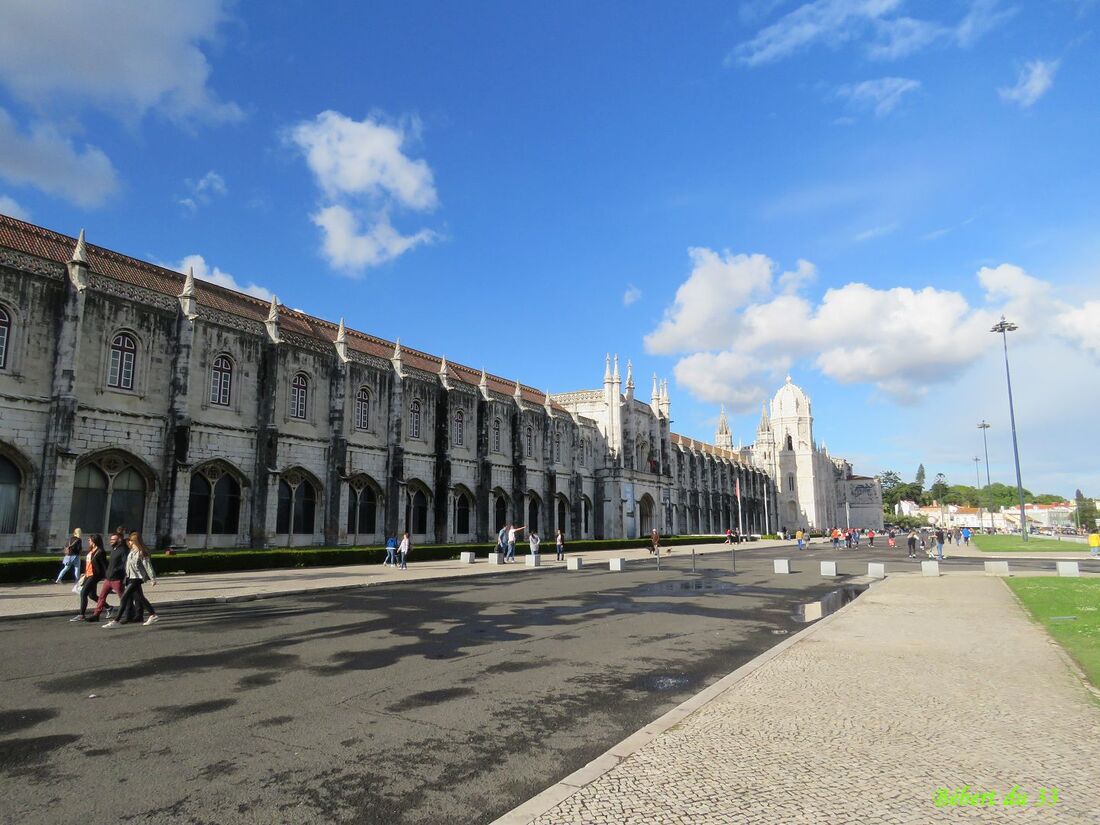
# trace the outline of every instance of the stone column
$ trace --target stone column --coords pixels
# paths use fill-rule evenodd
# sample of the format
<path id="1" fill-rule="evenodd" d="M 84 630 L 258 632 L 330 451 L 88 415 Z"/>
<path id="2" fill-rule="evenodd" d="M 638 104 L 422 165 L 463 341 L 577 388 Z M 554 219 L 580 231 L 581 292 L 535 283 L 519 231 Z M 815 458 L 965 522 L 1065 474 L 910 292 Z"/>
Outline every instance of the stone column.
<path id="1" fill-rule="evenodd" d="M 279 349 L 276 343 L 268 341 L 261 344 L 257 376 L 257 406 L 256 457 L 253 474 L 254 484 L 251 519 L 251 534 L 250 547 L 265 547 L 274 534 L 277 510 L 279 431 L 276 422 L 276 408 L 278 384 L 281 379 L 279 365 Z"/>

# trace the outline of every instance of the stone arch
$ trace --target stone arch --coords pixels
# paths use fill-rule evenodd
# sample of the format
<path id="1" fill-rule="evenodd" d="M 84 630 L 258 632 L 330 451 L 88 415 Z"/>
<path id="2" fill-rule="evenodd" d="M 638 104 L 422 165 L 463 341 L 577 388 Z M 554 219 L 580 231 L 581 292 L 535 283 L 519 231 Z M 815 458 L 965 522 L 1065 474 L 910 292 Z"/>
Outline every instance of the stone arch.
<path id="1" fill-rule="evenodd" d="M 593 520 L 594 516 L 591 499 L 586 495 L 581 495 L 581 530 L 583 538 L 591 538 L 593 535 Z"/>
<path id="2" fill-rule="evenodd" d="M 651 496 L 647 493 L 641 497 L 638 503 L 639 511 L 639 537 L 649 536 L 656 526 L 655 517 L 655 505 Z"/>
<path id="3" fill-rule="evenodd" d="M 571 509 L 569 501 L 565 494 L 559 493 L 556 497 L 556 528 L 561 530 L 563 534 L 566 538 L 571 538 L 570 533 L 570 517 Z"/>
<path id="4" fill-rule="evenodd" d="M 452 490 L 451 515 L 452 532 L 456 536 L 468 537 L 477 533 L 475 498 L 474 494 L 464 484 L 456 484 Z"/>
<path id="5" fill-rule="evenodd" d="M 6 462 L 6 467 L 0 467 L 0 536 L 6 536 L 13 542 L 17 541 L 16 534 L 29 532 L 32 514 L 32 498 L 31 491 L 35 489 L 36 474 L 32 463 L 19 449 L 4 442 L 0 442 L 0 462 Z"/>
<path id="6" fill-rule="evenodd" d="M 493 511 L 492 522 L 494 532 L 499 532 L 503 527 L 507 525 L 509 520 L 508 511 L 509 497 L 504 490 L 498 487 L 492 491 L 493 500 Z"/>
<path id="7" fill-rule="evenodd" d="M 276 535 L 286 535 L 288 547 L 293 545 L 295 536 L 306 536 L 311 544 L 319 531 L 318 527 L 323 521 L 323 496 L 324 488 L 320 481 L 313 473 L 299 466 L 292 466 L 280 471 L 277 486 L 277 498 Z"/>
<path id="8" fill-rule="evenodd" d="M 154 534 L 157 497 L 157 475 L 145 460 L 121 448 L 112 446 L 95 450 L 81 457 L 76 463 L 72 494 L 69 529 L 80 527 L 86 532 L 105 534 L 120 526 L 149 538 Z"/>
<path id="9" fill-rule="evenodd" d="M 418 537 L 429 540 L 434 536 L 432 514 L 432 505 L 433 499 L 431 488 L 423 482 L 417 479 L 410 479 L 406 484 L 405 527 L 412 537 Z"/>
<path id="10" fill-rule="evenodd" d="M 373 539 L 381 536 L 384 517 L 384 493 L 381 487 L 372 477 L 365 473 L 357 473 L 347 479 L 347 503 L 346 526 L 348 540 L 353 544 L 358 544 L 360 539 Z"/>
<path id="11" fill-rule="evenodd" d="M 533 532 L 538 532 L 540 528 L 540 518 L 542 507 L 541 497 L 534 491 L 532 490 L 527 493 L 525 501 L 527 534 L 529 535 Z"/>
<path id="12" fill-rule="evenodd" d="M 212 536 L 231 537 L 232 544 L 239 544 L 247 534 L 247 525 L 241 516 L 249 512 L 248 499 L 251 483 L 247 476 L 231 463 L 223 459 L 213 459 L 191 468 L 186 519 L 186 534 L 194 536 L 202 536 L 203 547 L 209 547 Z"/>

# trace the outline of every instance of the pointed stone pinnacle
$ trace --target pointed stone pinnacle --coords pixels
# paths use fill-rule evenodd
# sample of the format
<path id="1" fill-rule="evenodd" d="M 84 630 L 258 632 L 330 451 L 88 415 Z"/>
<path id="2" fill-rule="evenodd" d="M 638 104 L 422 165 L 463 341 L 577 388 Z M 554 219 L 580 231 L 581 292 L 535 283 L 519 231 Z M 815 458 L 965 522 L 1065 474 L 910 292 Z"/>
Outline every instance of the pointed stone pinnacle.
<path id="1" fill-rule="evenodd" d="M 336 335 L 335 342 L 338 343 L 344 343 L 346 340 L 346 329 L 343 317 L 341 317 Z"/>
<path id="2" fill-rule="evenodd" d="M 189 267 L 188 272 L 186 273 L 184 285 L 179 297 L 189 298 L 194 296 L 195 290 L 195 282 L 193 272 L 193 267 Z"/>
<path id="3" fill-rule="evenodd" d="M 277 296 L 273 296 L 270 306 L 268 315 L 266 319 L 267 323 L 277 323 L 279 314 L 278 311 L 278 301 Z"/>
<path id="4" fill-rule="evenodd" d="M 85 231 L 83 227 L 80 231 L 77 242 L 72 255 L 71 262 L 78 263 L 87 264 L 85 236 Z"/>

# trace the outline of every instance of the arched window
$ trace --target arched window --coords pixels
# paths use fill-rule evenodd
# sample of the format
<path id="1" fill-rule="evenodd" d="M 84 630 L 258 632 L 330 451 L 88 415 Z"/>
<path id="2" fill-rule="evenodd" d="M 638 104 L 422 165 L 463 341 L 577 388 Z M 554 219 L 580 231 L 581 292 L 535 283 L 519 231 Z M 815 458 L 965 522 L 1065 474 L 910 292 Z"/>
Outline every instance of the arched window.
<path id="1" fill-rule="evenodd" d="M 455 532 L 458 534 L 467 534 L 471 532 L 470 527 L 470 498 L 464 493 L 459 493 L 456 500 L 455 507 Z"/>
<path id="2" fill-rule="evenodd" d="M 411 533 L 423 535 L 427 533 L 428 513 L 428 507 L 427 498 L 424 492 L 420 490 L 416 490 L 411 501 Z"/>
<path id="3" fill-rule="evenodd" d="M 786 437 L 786 450 L 793 450 L 793 441 L 792 437 L 789 433 Z"/>
<path id="4" fill-rule="evenodd" d="M 293 378 L 291 384 L 291 391 L 289 399 L 289 417 L 297 419 L 305 419 L 307 410 L 309 383 L 308 377 L 302 373 L 297 373 Z"/>
<path id="5" fill-rule="evenodd" d="M 787 477 L 788 487 L 788 491 L 793 492 L 795 488 L 795 478 L 793 473 L 789 473 Z"/>
<path id="6" fill-rule="evenodd" d="M 556 463 L 561 463 L 561 433 L 559 432 L 555 434 L 555 440 L 554 449 L 555 457 L 554 459 Z"/>
<path id="7" fill-rule="evenodd" d="M 493 452 L 501 452 L 501 423 L 500 419 L 495 419 L 492 430 L 492 444 L 491 448 Z"/>
<path id="8" fill-rule="evenodd" d="M 495 530 L 498 531 L 505 526 L 507 515 L 507 505 L 506 498 L 502 495 L 498 495 L 495 501 L 494 516 Z"/>
<path id="9" fill-rule="evenodd" d="M 8 342 L 10 337 L 11 323 L 11 317 L 3 307 L 0 307 L 0 369 L 5 368 L 7 363 Z"/>
<path id="10" fill-rule="evenodd" d="M 122 525 L 131 530 L 142 531 L 144 523 L 146 487 L 145 479 L 136 469 L 113 455 L 87 463 L 77 469 L 74 479 L 73 495 L 70 513 L 70 528 L 81 527 L 85 532 L 106 534 L 116 526 Z"/>
<path id="11" fill-rule="evenodd" d="M 590 534 L 590 524 L 591 502 L 587 497 L 582 497 L 582 510 L 583 532 L 586 537 Z"/>
<path id="12" fill-rule="evenodd" d="M 419 439 L 421 431 L 421 405 L 418 400 L 414 400 L 410 405 L 409 420 L 409 437 L 415 439 Z"/>
<path id="13" fill-rule="evenodd" d="M 528 535 L 538 531 L 540 504 L 538 497 L 532 494 L 529 499 L 528 509 L 527 530 Z"/>
<path id="14" fill-rule="evenodd" d="M 280 479 L 279 486 L 276 532 L 282 534 L 312 534 L 314 530 L 316 495 L 312 483 L 307 479 L 291 474 L 288 479 Z"/>
<path id="15" fill-rule="evenodd" d="M 531 458 L 534 454 L 534 445 L 533 428 L 529 427 L 526 430 L 526 456 Z"/>
<path id="16" fill-rule="evenodd" d="M 457 446 L 464 446 L 464 441 L 465 417 L 462 409 L 455 412 L 454 421 L 454 444 Z"/>
<path id="17" fill-rule="evenodd" d="M 352 536 L 375 534 L 377 527 L 377 510 L 378 500 L 374 488 L 368 484 L 361 486 L 353 481 L 349 486 L 349 500 L 347 530 L 348 534 Z"/>
<path id="18" fill-rule="evenodd" d="M 194 535 L 236 535 L 239 531 L 239 521 L 241 490 L 239 482 L 230 474 L 215 464 L 192 474 L 191 481 L 187 525 L 187 533 Z"/>
<path id="19" fill-rule="evenodd" d="M 370 394 L 366 387 L 361 387 L 357 392 L 355 402 L 355 425 L 357 429 L 364 430 L 370 430 Z"/>
<path id="20" fill-rule="evenodd" d="M 0 534 L 10 534 L 16 532 L 21 482 L 21 474 L 17 467 L 7 458 L 0 454 Z"/>
<path id="21" fill-rule="evenodd" d="M 108 386 L 126 390 L 133 390 L 136 350 L 136 344 L 134 338 L 130 335 L 123 332 L 114 337 L 111 347 L 108 380 Z"/>
<path id="22" fill-rule="evenodd" d="M 232 378 L 232 363 L 228 357 L 222 355 L 214 359 L 211 369 L 210 402 L 216 405 L 226 406 L 230 405 Z"/>
<path id="23" fill-rule="evenodd" d="M 565 534 L 568 522 L 567 515 L 568 509 L 566 499 L 559 497 L 557 509 L 557 528 L 561 530 Z"/>

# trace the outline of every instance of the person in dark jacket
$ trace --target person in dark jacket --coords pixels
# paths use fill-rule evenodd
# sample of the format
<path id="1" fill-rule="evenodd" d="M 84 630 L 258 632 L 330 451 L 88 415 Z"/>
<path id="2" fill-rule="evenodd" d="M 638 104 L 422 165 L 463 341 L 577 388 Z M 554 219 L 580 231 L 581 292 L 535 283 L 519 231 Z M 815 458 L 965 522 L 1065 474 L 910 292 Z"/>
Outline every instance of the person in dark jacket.
<path id="1" fill-rule="evenodd" d="M 106 601 L 110 592 L 115 592 L 121 601 L 123 593 L 123 583 L 126 561 L 129 550 L 122 536 L 118 532 L 111 534 L 109 539 L 110 545 L 109 557 L 106 568 L 104 588 L 97 602 L 94 612 L 86 621 L 97 622 L 106 605 Z"/>
<path id="2" fill-rule="evenodd" d="M 72 618 L 71 622 L 82 621 L 86 620 L 86 613 L 89 597 L 98 601 L 97 589 L 100 582 L 105 579 L 107 568 L 107 555 L 103 545 L 102 535 L 94 534 L 89 537 L 88 552 L 85 561 L 83 573 L 84 577 L 80 592 L 79 614 Z"/>
<path id="3" fill-rule="evenodd" d="M 72 532 L 71 536 L 64 549 L 61 569 L 54 583 L 61 584 L 68 571 L 72 571 L 74 582 L 78 581 L 80 574 L 79 570 L 81 553 L 83 548 L 81 528 L 75 528 Z"/>

